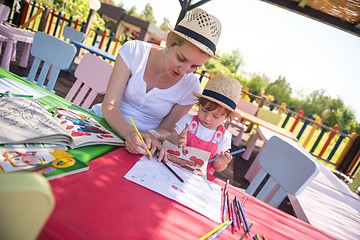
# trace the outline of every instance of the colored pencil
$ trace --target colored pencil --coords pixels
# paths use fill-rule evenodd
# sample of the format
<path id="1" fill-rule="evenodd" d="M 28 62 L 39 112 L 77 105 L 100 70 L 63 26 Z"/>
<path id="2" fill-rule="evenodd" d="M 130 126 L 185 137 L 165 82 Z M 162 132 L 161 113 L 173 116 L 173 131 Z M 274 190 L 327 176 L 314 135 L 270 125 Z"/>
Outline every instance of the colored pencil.
<path id="1" fill-rule="evenodd" d="M 13 95 L 11 96 L 22 97 L 33 97 L 33 95 L 28 95 L 16 94 L 4 93 L 0 93 L 1 96 L 6 96 L 11 95 L 9 96 Z"/>
<path id="2" fill-rule="evenodd" d="M 242 208 L 243 207 L 248 197 L 249 196 L 246 196 L 241 204 Z"/>
<path id="3" fill-rule="evenodd" d="M 140 139 L 145 143 L 145 142 L 142 137 L 136 126 L 131 117 L 129 117 L 130 120 L 133 125 L 134 128 Z M 151 156 L 151 153 L 147 147 L 146 149 L 147 153 Z"/>
<path id="4" fill-rule="evenodd" d="M 224 231 L 227 227 L 231 225 L 233 221 L 231 219 L 229 222 L 214 234 L 209 238 L 207 239 L 210 240 L 214 239 Z"/>
<path id="5" fill-rule="evenodd" d="M 233 217 L 234 223 L 233 221 L 235 231 L 237 231 L 236 227 L 237 225 L 239 230 L 240 228 L 240 226 L 237 218 L 236 207 L 235 199 L 234 198 L 232 206 L 234 211 L 233 210 L 234 219 Z"/>
<path id="6" fill-rule="evenodd" d="M 228 194 L 227 193 L 227 191 L 229 183 L 230 180 L 228 178 L 226 184 L 224 191 L 224 195 Z"/>
<path id="7" fill-rule="evenodd" d="M 161 160 L 162 163 L 176 176 L 180 181 L 180 182 L 184 183 L 184 180 L 174 171 L 172 170 L 174 169 L 172 169 L 168 166 L 164 160 Z"/>
<path id="8" fill-rule="evenodd" d="M 239 239 L 241 240 L 245 237 L 248 232 L 245 231 L 241 238 Z M 249 228 L 250 230 L 251 228 L 253 225 L 253 224 L 252 222 Z"/>
<path id="9" fill-rule="evenodd" d="M 238 217 L 240 224 L 240 226 L 244 226 L 243 225 L 241 217 L 240 209 L 239 204 L 239 200 L 238 202 L 236 195 L 235 198 L 237 207 L 237 211 Z"/>
<path id="10" fill-rule="evenodd" d="M 260 240 L 260 238 L 258 234 L 255 235 L 257 240 Z"/>
<path id="11" fill-rule="evenodd" d="M 226 219 L 226 213 L 227 199 L 227 195 L 226 193 L 224 197 L 223 212 L 223 223 Z"/>
<path id="12" fill-rule="evenodd" d="M 230 155 L 232 155 L 245 151 L 245 149 L 241 149 L 230 153 Z M 212 162 L 218 159 L 216 158 L 211 159 L 209 162 Z"/>
<path id="13" fill-rule="evenodd" d="M 222 223 L 218 226 L 212 230 L 210 231 L 206 234 L 197 240 L 203 240 L 212 235 L 220 229 L 229 222 L 227 221 L 226 221 Z"/>
<path id="14" fill-rule="evenodd" d="M 266 236 L 264 235 L 262 235 L 263 240 L 267 240 Z"/>
<path id="15" fill-rule="evenodd" d="M 250 230 L 247 224 L 247 222 L 241 205 L 239 202 L 239 206 L 242 217 L 243 218 L 246 229 L 246 232 L 250 233 Z"/>

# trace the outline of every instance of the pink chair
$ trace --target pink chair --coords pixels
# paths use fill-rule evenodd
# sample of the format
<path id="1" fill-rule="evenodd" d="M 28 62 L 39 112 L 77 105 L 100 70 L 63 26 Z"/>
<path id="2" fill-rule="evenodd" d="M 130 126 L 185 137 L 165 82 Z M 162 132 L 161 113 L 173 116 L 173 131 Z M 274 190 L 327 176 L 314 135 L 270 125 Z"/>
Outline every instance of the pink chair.
<path id="1" fill-rule="evenodd" d="M 241 123 L 240 120 L 242 119 L 237 119 L 239 120 L 233 120 L 225 124 L 225 128 L 228 128 L 229 125 L 234 126 L 232 127 L 238 128 L 240 129 L 239 133 L 233 143 L 234 145 L 239 146 L 239 143 L 240 145 L 242 135 L 245 129 L 245 126 L 246 120 L 243 120 Z M 256 114 L 258 110 L 258 106 L 244 99 L 240 99 L 236 107 L 250 114 L 254 115 Z"/>
<path id="2" fill-rule="evenodd" d="M 112 65 L 104 60 L 90 53 L 86 53 L 81 60 L 79 64 L 74 73 L 74 74 L 77 79 L 66 96 L 65 99 L 72 102 L 77 105 L 83 108 L 88 109 L 91 105 L 98 94 L 105 94 L 107 85 L 111 74 L 113 69 Z M 86 97 L 86 95 L 90 89 L 89 93 Z M 84 85 L 81 87 L 82 83 Z"/>

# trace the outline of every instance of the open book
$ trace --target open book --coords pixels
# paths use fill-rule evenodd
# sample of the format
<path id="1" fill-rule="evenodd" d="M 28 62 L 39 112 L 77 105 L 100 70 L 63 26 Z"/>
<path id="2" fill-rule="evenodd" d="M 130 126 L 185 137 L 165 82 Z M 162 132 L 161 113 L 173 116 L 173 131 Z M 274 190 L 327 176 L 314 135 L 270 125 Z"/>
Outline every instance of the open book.
<path id="1" fill-rule="evenodd" d="M 17 143 L 44 143 L 65 145 L 71 148 L 75 148 L 88 145 L 93 145 L 102 144 L 124 146 L 124 141 L 106 129 L 88 114 L 84 112 L 72 110 L 56 106 L 49 105 L 44 107 L 36 100 L 32 98 L 20 97 L 6 97 L 0 99 L 0 144 Z"/>

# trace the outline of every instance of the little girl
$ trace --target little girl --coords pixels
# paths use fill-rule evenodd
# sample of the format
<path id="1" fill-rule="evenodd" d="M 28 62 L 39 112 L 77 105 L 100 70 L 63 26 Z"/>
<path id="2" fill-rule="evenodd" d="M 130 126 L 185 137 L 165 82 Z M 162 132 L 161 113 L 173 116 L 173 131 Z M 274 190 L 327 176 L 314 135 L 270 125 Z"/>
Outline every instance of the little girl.
<path id="1" fill-rule="evenodd" d="M 232 116 L 241 117 L 236 111 L 236 105 L 240 99 L 241 91 L 241 85 L 239 81 L 227 75 L 221 74 L 217 74 L 208 81 L 202 94 L 192 92 L 198 99 L 199 110 L 197 115 L 186 115 L 177 122 L 174 130 L 167 140 L 177 145 L 182 146 L 184 151 L 186 146 L 194 147 L 206 151 L 210 152 L 210 159 L 217 158 L 217 160 L 208 163 L 207 168 L 207 174 L 212 174 L 216 171 L 220 171 L 224 170 L 233 157 L 228 153 L 231 146 L 231 142 L 232 134 L 223 126 L 223 122 Z"/>

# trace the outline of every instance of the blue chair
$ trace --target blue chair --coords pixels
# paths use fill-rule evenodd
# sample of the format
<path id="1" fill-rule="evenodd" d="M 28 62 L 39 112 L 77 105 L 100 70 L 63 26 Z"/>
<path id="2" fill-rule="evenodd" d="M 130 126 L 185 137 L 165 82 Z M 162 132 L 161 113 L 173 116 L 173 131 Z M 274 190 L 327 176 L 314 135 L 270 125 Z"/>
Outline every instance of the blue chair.
<path id="1" fill-rule="evenodd" d="M 60 39 L 47 34 L 42 32 L 35 32 L 34 39 L 30 51 L 31 55 L 35 57 L 29 73 L 27 79 L 29 81 L 35 84 L 44 88 L 50 92 L 55 93 L 53 89 L 58 77 L 60 70 L 68 69 L 71 63 L 75 56 L 77 51 L 76 47 Z M 47 77 L 50 67 L 53 66 L 53 71 L 52 69 L 46 88 L 44 85 L 45 80 Z M 35 78 L 37 73 L 39 69 L 40 64 L 43 60 L 43 65 L 37 81 L 35 83 Z"/>
<path id="2" fill-rule="evenodd" d="M 63 30 L 62 36 L 63 35 L 65 41 L 71 43 L 71 41 L 73 41 L 82 42 L 85 37 L 85 33 L 79 31 L 75 29 L 68 26 L 65 26 Z M 73 66 L 75 58 L 75 56 L 70 66 L 67 71 L 70 72 L 72 71 Z"/>

